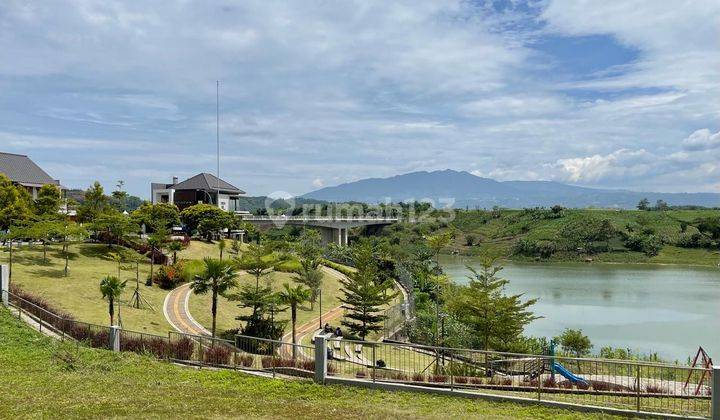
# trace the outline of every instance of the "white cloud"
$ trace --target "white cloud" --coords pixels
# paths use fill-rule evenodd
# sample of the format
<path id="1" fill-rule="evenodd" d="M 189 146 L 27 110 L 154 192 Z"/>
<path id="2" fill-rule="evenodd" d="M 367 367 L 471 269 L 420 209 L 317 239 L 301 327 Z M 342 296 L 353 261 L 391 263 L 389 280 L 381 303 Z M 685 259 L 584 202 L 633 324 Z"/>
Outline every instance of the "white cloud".
<path id="1" fill-rule="evenodd" d="M 324 186 L 324 181 L 320 178 L 315 178 L 312 182 L 313 187 L 320 188 Z"/>
<path id="2" fill-rule="evenodd" d="M 214 169 L 215 80 L 221 80 L 222 177 L 257 195 L 280 189 L 301 192 L 320 180 L 325 184 L 422 169 L 469 169 L 497 179 L 549 179 L 658 190 L 716 186 L 717 122 L 720 117 L 720 55 L 716 37 L 720 11 L 716 1 L 687 2 L 681 8 L 672 2 L 549 0 L 528 5 L 509 1 L 509 10 L 498 13 L 490 2 L 441 1 L 293 2 L 248 1 L 223 5 L 186 2 L 91 1 L 40 4 L 6 1 L 0 14 L 0 115 L 0 148 L 32 153 L 40 162 L 52 163 L 73 182 L 90 183 L 61 164 L 103 163 L 102 176 L 112 181 L 127 176 L 130 191 L 146 197 L 150 180 Z M 535 48 L 546 36 L 567 37 L 607 35 L 638 52 L 636 60 L 592 73 L 555 66 L 553 57 Z M 578 57 L 596 57 L 596 51 L 576 50 Z"/>
<path id="3" fill-rule="evenodd" d="M 720 148 L 720 131 L 713 134 L 709 129 L 701 129 L 692 133 L 692 134 L 682 141 L 682 145 L 685 149 L 693 151 L 699 151 Z"/>

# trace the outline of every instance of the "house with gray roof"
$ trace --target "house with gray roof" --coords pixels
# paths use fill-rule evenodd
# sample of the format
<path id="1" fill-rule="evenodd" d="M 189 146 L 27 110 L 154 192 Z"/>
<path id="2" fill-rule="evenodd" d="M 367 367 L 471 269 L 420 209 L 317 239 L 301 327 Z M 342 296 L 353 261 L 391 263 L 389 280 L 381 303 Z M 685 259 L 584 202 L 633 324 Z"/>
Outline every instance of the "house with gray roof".
<path id="1" fill-rule="evenodd" d="M 160 203 L 173 203 L 181 210 L 187 207 L 200 203 L 205 203 L 215 205 L 224 210 L 229 211 L 242 211 L 238 206 L 239 196 L 245 194 L 245 192 L 225 181 L 209 173 L 201 173 L 178 183 L 178 177 L 173 177 L 172 183 L 168 184 L 162 183 L 151 183 L 151 201 L 153 204 Z"/>
<path id="2" fill-rule="evenodd" d="M 25 187 L 35 200 L 37 197 L 38 190 L 43 186 L 48 184 L 57 186 L 65 190 L 60 184 L 59 180 L 53 178 L 36 164 L 26 155 L 0 152 L 0 172 L 7 176 L 15 185 L 19 185 Z"/>

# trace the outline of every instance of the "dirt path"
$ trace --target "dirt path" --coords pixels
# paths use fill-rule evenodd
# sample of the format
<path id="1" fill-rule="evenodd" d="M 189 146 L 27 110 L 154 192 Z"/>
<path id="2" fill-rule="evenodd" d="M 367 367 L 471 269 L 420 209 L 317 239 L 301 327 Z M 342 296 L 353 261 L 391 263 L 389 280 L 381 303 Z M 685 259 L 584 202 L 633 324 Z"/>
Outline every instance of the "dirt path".
<path id="1" fill-rule="evenodd" d="M 188 304 L 188 300 L 192 292 L 190 289 L 190 283 L 186 283 L 170 291 L 166 297 L 163 308 L 164 314 L 167 320 L 173 328 L 182 333 L 198 335 L 211 335 L 211 333 L 193 318 L 189 311 Z"/>

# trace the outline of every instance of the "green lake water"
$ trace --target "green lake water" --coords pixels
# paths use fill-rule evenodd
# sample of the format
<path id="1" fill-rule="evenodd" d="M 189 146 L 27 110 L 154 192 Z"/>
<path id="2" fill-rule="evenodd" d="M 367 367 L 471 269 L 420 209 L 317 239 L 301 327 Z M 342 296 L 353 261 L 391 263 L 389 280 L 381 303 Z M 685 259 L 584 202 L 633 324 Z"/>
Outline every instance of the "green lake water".
<path id="1" fill-rule="evenodd" d="M 613 264 L 578 264 L 506 263 L 500 274 L 511 282 L 506 288 L 506 293 L 523 293 L 529 298 L 540 298 L 534 309 L 535 313 L 544 317 L 531 323 L 526 329 L 526 335 L 550 337 L 558 335 L 566 328 L 579 328 L 592 339 L 595 353 L 603 346 L 622 347 L 645 353 L 657 352 L 663 358 L 685 362 L 688 356 L 693 355 L 701 344 L 712 357 L 720 358 L 720 268 Z M 444 270 L 457 283 L 468 282 L 466 264 L 478 268 L 479 260 L 468 257 L 447 256 L 440 259 Z"/>

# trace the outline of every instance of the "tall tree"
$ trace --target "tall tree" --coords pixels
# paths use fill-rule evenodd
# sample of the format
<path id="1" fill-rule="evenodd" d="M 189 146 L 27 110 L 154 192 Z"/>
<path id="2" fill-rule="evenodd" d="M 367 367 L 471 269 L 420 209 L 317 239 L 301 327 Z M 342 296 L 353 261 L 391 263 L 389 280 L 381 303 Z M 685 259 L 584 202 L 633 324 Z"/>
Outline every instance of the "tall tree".
<path id="1" fill-rule="evenodd" d="M 243 254 L 241 258 L 236 260 L 236 263 L 238 268 L 247 272 L 255 277 L 256 281 L 255 288 L 259 290 L 260 278 L 272 272 L 274 263 L 272 256 L 272 251 L 266 247 L 255 244 L 250 244 L 248 250 L 248 251 Z"/>
<path id="2" fill-rule="evenodd" d="M 108 202 L 108 197 L 104 194 L 104 190 L 101 184 L 97 181 L 95 181 L 92 186 L 85 191 L 83 201 L 79 207 L 77 213 L 78 220 L 82 222 L 91 222 L 99 215 L 109 209 Z"/>
<path id="3" fill-rule="evenodd" d="M 212 330 L 211 328 L 212 337 L 215 337 L 216 331 L 217 302 L 218 296 L 223 294 L 229 289 L 237 286 L 236 273 L 233 265 L 227 262 L 210 258 L 203 259 L 204 267 L 202 273 L 196 276 L 190 286 L 191 290 L 196 294 L 204 294 L 210 291 L 212 298 L 211 312 L 212 318 Z"/>
<path id="4" fill-rule="evenodd" d="M 107 276 L 100 281 L 100 290 L 102 294 L 102 297 L 108 300 L 109 306 L 110 326 L 114 325 L 114 303 L 121 295 L 126 285 L 126 281 L 120 281 L 117 277 L 111 276 Z"/>
<path id="5" fill-rule="evenodd" d="M 127 210 L 126 199 L 127 201 L 128 193 L 122 189 L 125 184 L 124 180 L 118 180 L 116 184 L 116 190 L 112 191 L 112 196 L 115 202 L 114 204 L 118 210 L 122 212 Z"/>
<path id="6" fill-rule="evenodd" d="M 310 299 L 311 291 L 301 285 L 297 285 L 296 287 L 290 287 L 289 283 L 284 283 L 283 286 L 284 290 L 278 293 L 280 303 L 289 306 L 291 313 L 292 335 L 292 341 L 293 345 L 292 350 L 292 357 L 295 361 L 297 350 L 296 326 L 297 318 L 297 309 L 307 301 Z"/>
<path id="7" fill-rule="evenodd" d="M 41 216 L 52 217 L 57 217 L 60 208 L 62 197 L 61 191 L 59 187 L 55 185 L 48 184 L 43 186 L 39 189 L 37 197 L 34 203 L 36 213 Z"/>
<path id="8" fill-rule="evenodd" d="M 112 247 L 113 243 L 121 245 L 126 237 L 131 234 L 138 232 L 139 228 L 128 216 L 113 210 L 97 215 L 90 225 L 90 229 L 94 231 L 100 236 L 104 236 L 109 247 Z"/>
<path id="9" fill-rule="evenodd" d="M 353 251 L 353 261 L 357 270 L 339 281 L 342 286 L 341 290 L 343 294 L 340 299 L 346 312 L 345 318 L 340 322 L 349 329 L 351 333 L 356 333 L 363 341 L 370 333 L 382 330 L 381 322 L 386 318 L 382 313 L 383 306 L 388 304 L 396 295 L 386 293 L 387 287 L 380 274 L 371 244 L 367 242 L 361 242 Z"/>
<path id="10" fill-rule="evenodd" d="M 538 299 L 532 299 L 522 302 L 522 295 L 504 295 L 503 290 L 509 281 L 498 276 L 498 272 L 502 270 L 502 266 L 496 266 L 492 260 L 484 260 L 480 272 L 468 266 L 471 273 L 468 277 L 470 281 L 467 286 L 460 286 L 456 293 L 448 300 L 447 307 L 452 314 L 471 327 L 485 350 L 495 349 L 502 350 L 521 335 L 525 326 L 532 321 L 538 318 L 529 309 Z"/>
<path id="11" fill-rule="evenodd" d="M 6 230 L 12 225 L 16 225 L 29 219 L 32 215 L 31 204 L 31 199 L 27 191 L 22 187 L 14 185 L 8 177 L 0 172 L 0 230 Z"/>
<path id="12" fill-rule="evenodd" d="M 131 213 L 131 218 L 139 225 L 145 225 L 146 229 L 152 230 L 153 227 L 160 227 L 165 229 L 169 229 L 180 224 L 179 210 L 175 204 L 167 203 L 159 203 L 153 204 L 145 202 Z"/>
<path id="13" fill-rule="evenodd" d="M 318 298 L 321 292 L 323 280 L 323 272 L 318 268 L 307 267 L 303 265 L 299 273 L 293 276 L 293 280 L 300 284 L 305 285 L 310 292 L 310 296 L 309 300 L 312 310 L 314 309 L 314 305 Z"/>

